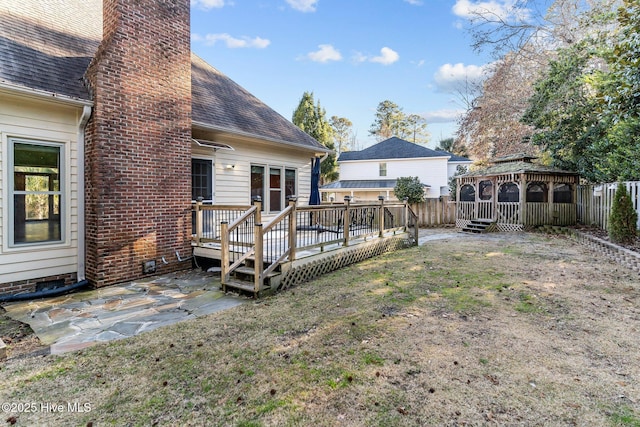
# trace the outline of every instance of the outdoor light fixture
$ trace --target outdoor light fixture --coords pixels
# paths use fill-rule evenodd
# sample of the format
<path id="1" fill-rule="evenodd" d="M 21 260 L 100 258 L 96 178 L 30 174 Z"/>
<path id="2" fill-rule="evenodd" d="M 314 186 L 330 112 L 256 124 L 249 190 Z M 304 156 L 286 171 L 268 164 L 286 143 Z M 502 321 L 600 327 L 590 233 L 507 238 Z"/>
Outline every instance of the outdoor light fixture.
<path id="1" fill-rule="evenodd" d="M 228 170 L 231 170 L 235 168 L 235 165 L 233 164 L 228 164 L 224 167 Z"/>

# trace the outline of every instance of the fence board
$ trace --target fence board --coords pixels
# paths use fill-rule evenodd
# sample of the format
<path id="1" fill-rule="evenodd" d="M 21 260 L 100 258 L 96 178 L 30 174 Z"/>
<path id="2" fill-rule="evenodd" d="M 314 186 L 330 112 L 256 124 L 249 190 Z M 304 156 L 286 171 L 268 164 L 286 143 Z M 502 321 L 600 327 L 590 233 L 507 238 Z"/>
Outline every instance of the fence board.
<path id="1" fill-rule="evenodd" d="M 605 183 L 601 184 L 579 185 L 577 191 L 577 210 L 578 222 L 583 224 L 597 226 L 605 230 L 608 230 L 608 219 L 614 196 L 617 183 Z M 640 181 L 633 182 L 623 182 L 630 194 L 634 209 L 640 213 Z M 640 216 L 636 227 L 640 229 Z"/>
<path id="2" fill-rule="evenodd" d="M 442 197 L 437 199 L 436 198 L 426 199 L 424 202 L 412 205 L 412 209 L 416 214 L 418 218 L 418 222 L 419 226 L 424 227 L 443 225 L 451 225 L 455 224 L 455 212 L 456 206 L 455 202 L 451 202 L 449 197 Z"/>

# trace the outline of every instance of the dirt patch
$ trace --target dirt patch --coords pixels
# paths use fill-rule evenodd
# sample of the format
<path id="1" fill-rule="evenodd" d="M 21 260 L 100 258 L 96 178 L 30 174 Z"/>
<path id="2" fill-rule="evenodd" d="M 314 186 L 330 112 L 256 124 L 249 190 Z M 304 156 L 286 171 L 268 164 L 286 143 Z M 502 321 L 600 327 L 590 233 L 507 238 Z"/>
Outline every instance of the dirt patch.
<path id="1" fill-rule="evenodd" d="M 7 347 L 7 358 L 11 358 L 22 357 L 30 355 L 40 354 L 47 349 L 43 346 L 29 325 L 23 323 L 12 319 L 7 315 L 4 309 L 0 306 L 0 337 Z"/>
<path id="2" fill-rule="evenodd" d="M 71 354 L 8 361 L 0 371 L 0 401 L 73 402 L 90 404 L 90 413 L 20 413 L 17 425 L 65 424 L 168 425 L 365 425 L 448 426 L 507 425 L 511 426 L 640 425 L 640 276 L 564 237 L 522 233 L 493 233 L 440 240 L 359 263 L 254 303 Z"/>

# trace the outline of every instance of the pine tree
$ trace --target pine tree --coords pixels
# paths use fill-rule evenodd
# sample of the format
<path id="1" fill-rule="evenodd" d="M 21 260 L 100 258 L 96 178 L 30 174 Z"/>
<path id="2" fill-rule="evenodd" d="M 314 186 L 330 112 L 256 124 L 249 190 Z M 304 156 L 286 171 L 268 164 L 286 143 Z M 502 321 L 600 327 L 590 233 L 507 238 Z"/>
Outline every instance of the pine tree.
<path id="1" fill-rule="evenodd" d="M 618 183 L 609 217 L 609 236 L 612 242 L 619 243 L 631 243 L 635 239 L 637 232 L 637 223 L 638 215 L 633 206 L 633 204 L 625 185 Z"/>

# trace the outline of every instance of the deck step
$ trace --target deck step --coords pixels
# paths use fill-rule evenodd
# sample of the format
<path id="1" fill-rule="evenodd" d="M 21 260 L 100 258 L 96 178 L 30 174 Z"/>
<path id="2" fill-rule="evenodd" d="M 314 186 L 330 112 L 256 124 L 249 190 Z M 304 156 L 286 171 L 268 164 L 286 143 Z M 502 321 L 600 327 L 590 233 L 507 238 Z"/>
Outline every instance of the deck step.
<path id="1" fill-rule="evenodd" d="M 251 282 L 238 280 L 234 279 L 229 279 L 224 285 L 225 287 L 229 287 L 240 290 L 254 293 L 255 289 L 254 284 Z M 261 291 L 271 288 L 265 285 Z"/>
<path id="2" fill-rule="evenodd" d="M 237 273 L 249 276 L 253 276 L 255 275 L 255 271 L 253 267 L 241 266 L 234 269 L 232 273 Z M 277 271 L 273 271 L 271 272 L 265 276 L 265 278 L 269 278 L 277 276 L 281 273 Z"/>
<path id="3" fill-rule="evenodd" d="M 463 226 L 462 232 L 471 233 L 483 233 L 487 232 L 487 230 L 494 222 L 490 220 L 482 219 L 474 219 L 476 220 L 471 220 L 471 222 L 464 227 Z"/>

